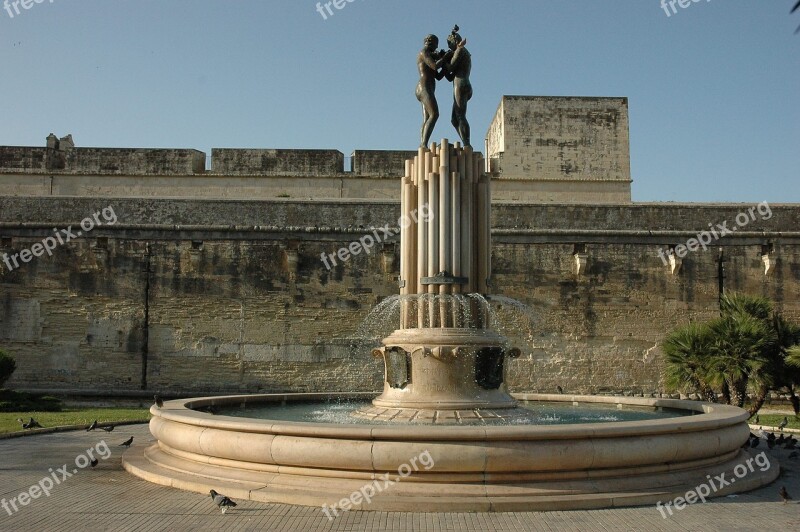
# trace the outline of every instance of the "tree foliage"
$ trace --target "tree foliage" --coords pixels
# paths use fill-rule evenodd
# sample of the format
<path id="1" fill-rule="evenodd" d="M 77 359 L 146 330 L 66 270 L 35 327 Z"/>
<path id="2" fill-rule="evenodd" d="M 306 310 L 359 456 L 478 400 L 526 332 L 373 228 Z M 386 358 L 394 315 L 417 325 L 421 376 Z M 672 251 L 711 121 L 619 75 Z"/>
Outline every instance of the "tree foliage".
<path id="1" fill-rule="evenodd" d="M 787 321 L 780 313 L 776 312 L 767 298 L 731 293 L 722 297 L 720 317 L 707 323 L 686 325 L 677 329 L 666 338 L 662 344 L 665 360 L 664 382 L 671 389 L 698 393 L 704 400 L 717 402 L 721 401 L 741 407 L 745 404 L 748 388 L 754 392 L 749 414 L 754 415 L 762 406 L 771 390 L 787 390 L 793 398 L 795 389 L 800 383 L 800 327 Z"/>
<path id="2" fill-rule="evenodd" d="M 0 388 L 2 388 L 5 383 L 12 375 L 16 368 L 16 364 L 14 359 L 10 356 L 6 354 L 2 351 L 0 351 Z"/>

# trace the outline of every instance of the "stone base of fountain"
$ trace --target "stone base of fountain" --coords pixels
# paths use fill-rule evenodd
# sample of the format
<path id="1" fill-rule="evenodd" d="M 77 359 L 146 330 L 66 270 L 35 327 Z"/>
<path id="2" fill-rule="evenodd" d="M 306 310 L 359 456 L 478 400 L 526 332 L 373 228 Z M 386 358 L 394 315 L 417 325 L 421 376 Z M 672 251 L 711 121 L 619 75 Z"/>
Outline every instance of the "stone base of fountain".
<path id="1" fill-rule="evenodd" d="M 374 350 L 372 355 L 383 360 L 385 367 L 384 393 L 373 401 L 373 406 L 354 412 L 356 417 L 373 420 L 390 420 L 440 424 L 478 423 L 487 418 L 525 418 L 526 412 L 517 408 L 517 401 L 504 390 L 503 375 L 505 358 L 518 358 L 520 350 L 505 348 L 506 339 L 489 329 L 400 329 L 383 341 L 384 347 Z"/>
<path id="2" fill-rule="evenodd" d="M 665 503 L 685 494 L 723 473 L 735 482 L 710 494 L 715 497 L 752 490 L 772 482 L 780 474 L 777 462 L 754 468 L 753 451 L 740 449 L 749 436 L 746 412 L 736 407 L 677 400 L 553 395 L 517 395 L 516 399 L 691 410 L 696 415 L 644 421 L 562 425 L 448 426 L 401 424 L 373 425 L 337 425 L 216 416 L 198 409 L 304 401 L 324 398 L 316 394 L 220 397 L 167 402 L 162 409 L 152 407 L 150 429 L 158 443 L 148 448 L 129 449 L 122 460 L 126 470 L 153 483 L 207 494 L 211 488 L 232 497 L 262 502 L 342 508 L 344 499 L 352 510 L 435 512 L 557 510 L 605 508 Z M 352 495 L 378 485 L 382 488 L 366 501 Z M 419 468 L 418 457 L 428 452 L 431 469 Z M 407 469 L 414 461 L 417 470 Z"/>

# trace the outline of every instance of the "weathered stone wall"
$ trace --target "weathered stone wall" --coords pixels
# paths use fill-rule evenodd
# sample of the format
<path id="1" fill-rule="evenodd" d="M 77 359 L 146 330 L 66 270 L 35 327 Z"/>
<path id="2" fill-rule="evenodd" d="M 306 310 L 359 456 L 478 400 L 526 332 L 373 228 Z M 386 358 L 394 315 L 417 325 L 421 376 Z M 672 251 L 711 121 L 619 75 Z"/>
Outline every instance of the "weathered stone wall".
<path id="1" fill-rule="evenodd" d="M 597 203 L 622 203 L 631 201 L 631 181 L 628 106 L 627 98 L 504 96 L 487 133 L 486 148 L 490 169 L 494 176 L 501 180 L 519 180 L 524 182 L 524 189 L 538 191 L 535 201 L 564 203 L 578 201 Z"/>
<path id="2" fill-rule="evenodd" d="M 405 162 L 413 158 L 417 155 L 417 151 L 403 151 L 397 150 L 393 151 L 383 150 L 355 150 L 352 155 L 352 172 L 357 175 L 367 176 L 390 177 L 403 177 L 405 173 Z"/>
<path id="3" fill-rule="evenodd" d="M 15 254 L 52 234 L 53 227 L 76 226 L 84 217 L 111 205 L 119 221 L 102 227 L 13 271 L 0 262 L 0 346 L 18 359 L 18 369 L 10 384 L 19 387 L 117 391 L 146 389 L 185 393 L 214 392 L 379 390 L 382 365 L 370 357 L 368 346 L 350 347 L 356 337 L 388 334 L 394 326 L 393 312 L 382 313 L 372 330 L 358 330 L 370 311 L 396 293 L 397 251 L 392 243 L 327 270 L 320 259 L 374 228 L 396 221 L 400 210 L 395 202 L 210 201 L 76 198 L 0 198 L 0 254 Z M 507 381 L 514 391 L 552 391 L 558 384 L 568 391 L 659 390 L 661 365 L 658 343 L 677 324 L 714 317 L 717 307 L 719 246 L 724 249 L 725 288 L 770 296 L 788 316 L 800 322 L 800 206 L 771 206 L 768 221 L 755 210 L 756 220 L 713 245 L 713 250 L 689 253 L 675 276 L 657 252 L 690 239 L 710 223 L 732 222 L 752 206 L 656 204 L 601 206 L 557 206 L 497 204 L 494 208 L 494 293 L 521 301 L 531 310 L 517 311 L 513 303 L 502 299 L 495 303 L 504 329 L 523 350 L 523 357 L 508 364 Z M 575 251 L 587 254 L 585 273 L 575 274 Z M 776 266 L 765 276 L 762 255 L 770 251 Z"/>
<path id="4" fill-rule="evenodd" d="M 206 171 L 205 153 L 194 150 L 75 148 L 71 135 L 60 139 L 51 134 L 47 139 L 47 148 L 0 147 L 0 196 L 57 196 L 162 198 L 167 197 L 247 199 L 393 199 L 397 197 L 396 179 L 403 176 L 405 162 L 417 152 L 398 150 L 356 150 L 346 169 L 343 154 L 337 150 L 211 149 L 211 171 Z M 610 204 L 631 202 L 631 186 L 627 98 L 522 97 L 504 96 L 487 135 L 487 151 L 493 177 L 493 198 L 522 203 L 546 203 Z"/>
<path id="5" fill-rule="evenodd" d="M 189 175 L 205 172 L 205 153 L 195 150 L 183 149 L 90 148 L 80 148 L 60 149 L 0 146 L 0 172 L 7 173 L 22 171 L 32 174 L 54 172 L 65 174 L 114 175 Z"/>
<path id="6" fill-rule="evenodd" d="M 329 176 L 344 173 L 344 155 L 337 150 L 291 150 L 269 149 L 225 149 L 213 148 L 212 153 L 212 172 L 221 175 L 261 175 L 284 176 Z"/>
<path id="7" fill-rule="evenodd" d="M 398 178 L 359 177 L 341 173 L 336 176 L 220 176 L 201 175 L 185 176 L 121 176 L 69 175 L 52 173 L 48 175 L 0 174 L 0 195 L 11 196 L 50 196 L 167 198 L 171 197 L 217 199 L 276 199 L 283 198 L 304 199 L 396 199 Z"/>
<path id="8" fill-rule="evenodd" d="M 542 97 L 532 96 L 504 96 L 490 127 L 487 139 L 487 153 L 493 168 L 506 179 L 528 179 L 545 180 L 549 179 L 610 180 L 630 181 L 630 149 L 627 98 Z"/>
<path id="9" fill-rule="evenodd" d="M 0 172 L 0 196 L 108 197 L 153 198 L 166 198 L 173 197 L 207 199 L 256 199 L 267 200 L 284 198 L 305 200 L 316 199 L 396 199 L 399 180 L 397 176 L 368 176 L 351 173 L 326 176 L 214 176 L 200 174 L 188 176 L 155 176 L 69 174 L 53 173 L 4 173 Z M 620 196 L 629 195 L 630 183 L 586 182 L 577 191 L 571 183 L 555 181 L 539 182 L 535 186 L 526 181 L 494 179 L 492 183 L 492 193 L 495 200 L 525 203 L 593 203 L 612 204 L 619 201 Z"/>
<path id="10" fill-rule="evenodd" d="M 8 171 L 34 171 L 48 169 L 47 165 L 48 153 L 56 151 L 45 148 L 26 147 L 4 146 L 0 146 L 0 169 Z"/>

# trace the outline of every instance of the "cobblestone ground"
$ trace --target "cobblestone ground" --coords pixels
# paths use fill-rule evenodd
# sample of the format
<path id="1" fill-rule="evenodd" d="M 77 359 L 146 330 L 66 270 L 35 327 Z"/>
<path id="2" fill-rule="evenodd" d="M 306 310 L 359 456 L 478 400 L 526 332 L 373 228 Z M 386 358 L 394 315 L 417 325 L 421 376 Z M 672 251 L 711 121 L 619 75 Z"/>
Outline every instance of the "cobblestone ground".
<path id="1" fill-rule="evenodd" d="M 49 496 L 41 495 L 16 511 L 0 509 L 0 530 L 5 531 L 194 531 L 274 530 L 279 531 L 475 531 L 581 531 L 684 530 L 727 531 L 800 530 L 800 503 L 783 504 L 777 491 L 783 485 L 795 499 L 800 499 L 800 460 L 788 460 L 789 450 L 766 450 L 771 462 L 779 462 L 784 472 L 774 484 L 750 493 L 687 507 L 666 520 L 653 506 L 637 508 L 590 511 L 527 513 L 424 514 L 371 512 L 351 512 L 329 521 L 319 509 L 241 501 L 238 507 L 222 516 L 209 497 L 149 484 L 126 473 L 121 466 L 122 442 L 134 435 L 136 446 L 149 445 L 153 440 L 145 425 L 119 427 L 111 433 L 83 431 L 0 440 L 0 496 L 8 501 L 49 475 L 51 467 L 61 483 L 53 486 Z M 107 443 L 112 455 L 95 467 L 75 470 L 76 457 L 91 449 L 103 451 L 102 440 Z M 62 481 L 64 474 L 56 471 L 66 463 L 70 477 Z"/>

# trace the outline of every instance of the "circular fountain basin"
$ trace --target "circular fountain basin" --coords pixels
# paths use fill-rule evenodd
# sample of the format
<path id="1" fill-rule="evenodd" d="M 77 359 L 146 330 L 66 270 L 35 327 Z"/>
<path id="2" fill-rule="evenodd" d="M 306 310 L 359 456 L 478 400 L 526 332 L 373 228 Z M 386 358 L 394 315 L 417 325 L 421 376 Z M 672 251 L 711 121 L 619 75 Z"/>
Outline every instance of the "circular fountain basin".
<path id="1" fill-rule="evenodd" d="M 215 415 L 201 410 L 326 399 L 333 396 L 322 394 L 276 395 L 235 396 L 169 401 L 160 409 L 153 407 L 150 429 L 158 442 L 147 449 L 135 448 L 124 455 L 124 468 L 137 476 L 162 485 L 204 493 L 213 488 L 231 497 L 266 502 L 318 506 L 330 509 L 431 512 L 556 510 L 619 507 L 670 501 L 708 482 L 708 476 L 724 473 L 737 481 L 712 493 L 715 497 L 754 489 L 775 480 L 779 472 L 777 464 L 759 468 L 752 451 L 740 449 L 749 436 L 747 413 L 736 407 L 687 401 L 622 397 L 515 394 L 517 400 L 609 405 L 613 407 L 685 410 L 695 415 L 636 421 L 550 425 L 461 426 L 305 423 Z"/>
<path id="2" fill-rule="evenodd" d="M 388 426 L 407 424 L 414 426 L 423 425 L 546 425 L 648 420 L 681 416 L 694 414 L 685 410 L 656 409 L 631 406 L 620 408 L 615 405 L 580 404 L 576 406 L 568 402 L 516 401 L 521 414 L 513 418 L 496 415 L 495 411 L 482 409 L 470 410 L 448 410 L 449 415 L 431 420 L 425 417 L 407 417 L 399 415 L 390 419 L 377 418 L 369 420 L 358 414 L 365 408 L 374 407 L 368 399 L 335 399 L 322 401 L 301 401 L 281 403 L 249 404 L 215 408 L 213 413 L 219 416 L 270 420 L 274 422 L 287 421 L 296 422 L 327 423 L 340 425 L 365 424 Z"/>

